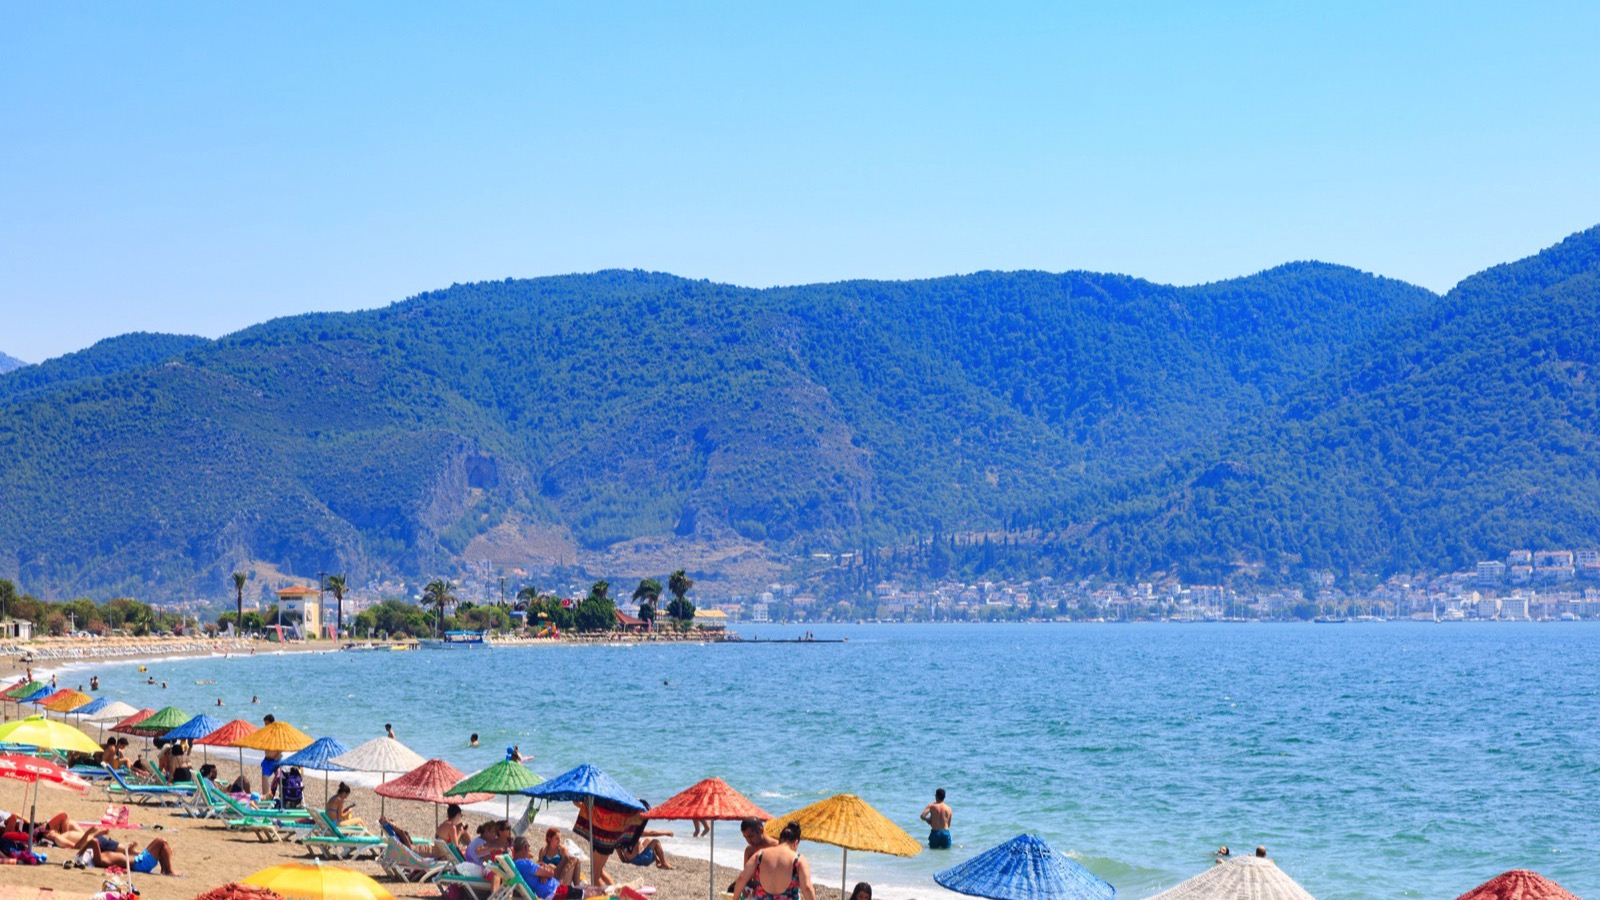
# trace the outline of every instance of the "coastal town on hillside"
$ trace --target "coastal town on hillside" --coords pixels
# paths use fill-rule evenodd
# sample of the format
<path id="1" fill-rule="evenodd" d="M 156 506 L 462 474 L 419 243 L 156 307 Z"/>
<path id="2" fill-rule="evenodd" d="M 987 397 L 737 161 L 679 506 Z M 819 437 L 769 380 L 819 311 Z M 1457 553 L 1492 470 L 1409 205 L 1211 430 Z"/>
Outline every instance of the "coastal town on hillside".
<path id="1" fill-rule="evenodd" d="M 1101 578 L 1069 579 L 1046 576 L 1030 579 L 932 580 L 886 579 L 854 599 L 826 598 L 803 583 L 777 581 L 757 590 L 697 597 L 696 624 L 705 627 L 864 622 L 1117 621 L 1213 622 L 1218 621 L 1571 621 L 1600 618 L 1600 550 L 1516 550 L 1499 560 L 1485 560 L 1468 569 L 1442 574 L 1395 575 L 1362 589 L 1340 588 L 1334 572 L 1314 572 L 1302 585 L 1254 590 L 1215 584 L 1185 583 L 1174 577 L 1126 583 Z M 457 585 L 456 596 L 469 603 L 518 609 L 521 572 L 501 574 L 485 562 L 470 567 Z M 246 597 L 246 608 L 264 611 L 277 604 L 298 615 L 331 601 L 312 585 L 260 584 Z M 419 599 L 409 583 L 374 581 L 353 587 L 343 603 L 346 620 L 389 597 Z M 617 581 L 619 628 L 637 626 L 625 585 Z M 555 592 L 576 602 L 590 586 L 584 579 L 569 576 Z M 175 609 L 204 617 L 215 611 L 217 601 L 195 600 L 174 604 Z"/>

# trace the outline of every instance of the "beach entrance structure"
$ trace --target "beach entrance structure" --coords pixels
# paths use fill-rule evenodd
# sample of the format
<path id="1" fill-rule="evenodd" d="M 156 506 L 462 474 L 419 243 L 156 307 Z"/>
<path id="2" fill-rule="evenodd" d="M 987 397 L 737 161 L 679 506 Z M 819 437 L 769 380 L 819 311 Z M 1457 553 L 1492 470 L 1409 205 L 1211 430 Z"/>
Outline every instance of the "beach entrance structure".
<path id="1" fill-rule="evenodd" d="M 331 737 L 324 737 L 316 740 L 309 745 L 281 761 L 279 766 L 293 766 L 311 770 L 324 772 L 325 804 L 330 796 L 329 780 L 329 771 L 345 771 L 346 767 L 333 763 L 332 759 L 348 752 L 348 748 L 336 739 Z"/>
<path id="2" fill-rule="evenodd" d="M 643 812 L 647 807 L 607 774 L 590 764 L 583 764 L 524 792 L 530 796 L 548 801 L 562 801 L 586 803 L 589 816 L 591 883 L 595 882 L 596 864 L 594 853 L 596 805 L 602 801 L 620 809 L 632 812 Z"/>
<path id="3" fill-rule="evenodd" d="M 1579 899 L 1554 881 L 1528 870 L 1510 870 L 1459 896 L 1456 900 L 1577 900 Z"/>
<path id="4" fill-rule="evenodd" d="M 504 795 L 506 804 L 506 820 L 510 819 L 510 796 L 524 793 L 543 781 L 519 762 L 507 759 L 490 766 L 454 784 L 443 793 L 449 799 L 477 794 Z"/>
<path id="5" fill-rule="evenodd" d="M 854 850 L 908 857 L 918 855 L 923 849 L 922 844 L 859 797 L 851 794 L 838 794 L 768 822 L 765 833 L 777 839 L 785 825 L 791 822 L 799 823 L 802 830 L 801 839 L 838 846 L 843 852 L 841 867 L 841 894 L 849 896 L 845 888 L 849 850 Z"/>
<path id="6" fill-rule="evenodd" d="M 350 770 L 380 773 L 380 783 L 386 782 L 388 774 L 408 772 L 422 765 L 426 760 L 397 740 L 386 736 L 382 736 L 368 741 L 345 753 L 331 759 L 332 763 Z M 380 815 L 386 810 L 385 803 L 380 794 Z"/>
<path id="7" fill-rule="evenodd" d="M 1116 894 L 1115 888 L 1074 861 L 1057 852 L 1041 839 L 1031 835 L 1023 834 L 966 861 L 934 875 L 935 882 L 950 890 L 990 900 L 1111 900 Z"/>
<path id="8" fill-rule="evenodd" d="M 718 820 L 738 820 L 753 818 L 765 821 L 771 818 L 769 814 L 719 778 L 707 778 L 645 812 L 646 819 L 681 820 L 708 820 L 710 827 L 708 860 L 710 869 L 709 884 L 709 897 L 714 900 L 717 893 L 714 858 L 715 846 L 715 825 Z"/>
<path id="9" fill-rule="evenodd" d="M 466 804 L 488 801 L 493 795 L 487 792 L 466 794 L 458 796 L 447 796 L 446 791 L 467 778 L 462 772 L 441 759 L 430 759 L 422 765 L 392 781 L 381 784 L 374 791 L 381 797 L 430 803 L 434 806 L 436 831 L 438 826 L 438 806 L 458 802 Z"/>
<path id="10" fill-rule="evenodd" d="M 1148 900 L 1315 900 L 1312 896 L 1266 857 L 1240 856 L 1217 863 L 1211 868 L 1167 890 L 1154 895 Z"/>

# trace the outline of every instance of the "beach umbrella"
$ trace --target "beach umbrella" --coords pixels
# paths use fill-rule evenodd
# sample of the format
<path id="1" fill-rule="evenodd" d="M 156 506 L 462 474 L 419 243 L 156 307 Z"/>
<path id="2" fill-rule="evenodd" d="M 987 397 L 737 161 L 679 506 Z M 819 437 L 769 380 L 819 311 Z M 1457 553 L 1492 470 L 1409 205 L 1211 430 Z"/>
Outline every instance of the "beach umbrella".
<path id="1" fill-rule="evenodd" d="M 776 838 L 788 823 L 797 822 L 801 825 L 802 839 L 839 846 L 843 852 L 841 867 L 841 893 L 847 893 L 843 888 L 850 850 L 881 853 L 905 857 L 914 856 L 923 850 L 922 844 L 856 795 L 839 794 L 767 822 L 766 833 Z"/>
<path id="2" fill-rule="evenodd" d="M 32 703 L 47 697 L 57 691 L 47 685 L 43 685 L 32 692 L 19 697 L 19 702 Z"/>
<path id="3" fill-rule="evenodd" d="M 95 741 L 70 724 L 46 719 L 42 716 L 35 715 L 0 725 L 0 744 L 15 744 L 46 749 L 92 753 L 98 753 L 101 748 Z"/>
<path id="4" fill-rule="evenodd" d="M 155 714 L 155 709 L 143 708 L 129 715 L 110 728 L 115 733 L 128 733 L 127 729 L 134 727 L 139 723 Z"/>
<path id="5" fill-rule="evenodd" d="M 234 747 L 236 741 L 259 730 L 253 723 L 240 719 L 235 719 L 221 726 L 204 737 L 193 742 L 204 747 L 214 746 L 225 747 Z M 244 772 L 243 749 L 239 748 L 239 766 L 241 774 Z"/>
<path id="6" fill-rule="evenodd" d="M 324 771 L 325 804 L 329 795 L 329 772 L 335 770 L 343 771 L 346 767 L 330 762 L 333 758 L 348 752 L 348 748 L 336 739 L 327 736 L 316 740 L 291 756 L 280 761 L 280 766 L 295 766 L 306 769 Z"/>
<path id="7" fill-rule="evenodd" d="M 716 893 L 716 876 L 714 860 L 715 844 L 715 825 L 718 820 L 740 820 L 753 817 L 764 821 L 772 818 L 769 814 L 719 778 L 706 778 L 645 812 L 645 817 L 649 819 L 678 820 L 708 820 L 710 825 L 708 861 L 710 865 L 710 895 L 714 900 Z"/>
<path id="8" fill-rule="evenodd" d="M 340 866 L 324 865 L 319 861 L 283 864 L 259 871 L 244 879 L 241 884 L 269 889 L 287 900 L 394 900 L 393 894 L 364 873 Z"/>
<path id="9" fill-rule="evenodd" d="M 38 785 L 42 782 L 81 793 L 87 792 L 90 786 L 89 782 L 64 767 L 40 758 L 16 755 L 0 755 L 0 777 L 34 783 L 34 793 L 29 816 L 29 822 L 37 822 Z M 31 827 L 29 833 L 29 852 L 33 849 Z"/>
<path id="10" fill-rule="evenodd" d="M 91 699 L 86 695 L 69 688 L 63 688 L 53 692 L 45 697 L 31 702 L 43 709 L 51 711 L 66 711 L 57 705 L 66 702 L 68 709 L 86 703 Z"/>
<path id="11" fill-rule="evenodd" d="M 199 714 L 161 736 L 166 740 L 183 740 L 194 742 L 209 735 L 222 725 L 221 721 L 205 714 Z M 208 751 L 203 748 L 203 759 L 208 761 Z"/>
<path id="12" fill-rule="evenodd" d="M 1578 900 L 1575 896 L 1555 882 L 1531 871 L 1525 870 L 1510 870 L 1459 896 L 1456 900 Z"/>
<path id="13" fill-rule="evenodd" d="M 119 726 L 126 733 L 152 738 L 160 737 L 186 723 L 190 720 L 191 716 L 181 709 L 173 706 L 168 706 L 125 727 Z"/>
<path id="14" fill-rule="evenodd" d="M 487 793 L 468 793 L 458 796 L 446 796 L 445 791 L 465 780 L 465 774 L 441 759 L 430 759 L 420 766 L 394 780 L 381 784 L 374 789 L 380 797 L 429 803 L 434 805 L 436 830 L 438 825 L 438 806 L 456 802 L 467 804 L 486 801 L 494 795 Z"/>
<path id="15" fill-rule="evenodd" d="M 591 873 L 591 883 L 595 880 L 594 834 L 595 830 L 596 806 L 601 801 L 626 811 L 643 812 L 647 807 L 607 774 L 590 764 L 582 764 L 543 783 L 522 791 L 531 797 L 552 801 L 564 801 L 586 803 L 589 817 L 589 830 Z"/>
<path id="16" fill-rule="evenodd" d="M 1266 857 L 1242 856 L 1226 860 L 1191 878 L 1153 896 L 1148 900 L 1315 900 L 1312 896 Z"/>
<path id="17" fill-rule="evenodd" d="M 1074 861 L 1057 852 L 1045 842 L 1031 835 L 1023 834 L 966 861 L 937 873 L 934 877 L 936 883 L 956 892 L 992 900 L 1111 900 L 1116 894 L 1115 888 Z"/>
<path id="18" fill-rule="evenodd" d="M 124 702 L 101 697 L 89 705 L 74 711 L 80 716 L 80 721 L 97 723 L 99 728 L 99 736 L 102 740 L 108 723 L 119 722 L 138 712 L 136 708 Z"/>
<path id="19" fill-rule="evenodd" d="M 408 772 L 424 763 L 425 759 L 397 740 L 386 736 L 381 736 L 368 741 L 330 761 L 354 771 L 376 772 L 380 774 L 380 783 L 387 782 L 387 774 Z M 380 797 L 380 815 L 385 808 L 385 801 Z"/>
<path id="20" fill-rule="evenodd" d="M 482 793 L 505 796 L 506 818 L 509 819 L 510 799 L 513 795 L 524 794 L 541 783 L 541 779 L 519 762 L 507 759 L 490 766 L 460 781 L 447 789 L 443 795 L 453 798 Z"/>
<path id="21" fill-rule="evenodd" d="M 1 694 L 6 700 L 17 703 L 20 709 L 21 699 L 42 687 L 46 686 L 43 682 L 24 680 L 8 688 Z"/>

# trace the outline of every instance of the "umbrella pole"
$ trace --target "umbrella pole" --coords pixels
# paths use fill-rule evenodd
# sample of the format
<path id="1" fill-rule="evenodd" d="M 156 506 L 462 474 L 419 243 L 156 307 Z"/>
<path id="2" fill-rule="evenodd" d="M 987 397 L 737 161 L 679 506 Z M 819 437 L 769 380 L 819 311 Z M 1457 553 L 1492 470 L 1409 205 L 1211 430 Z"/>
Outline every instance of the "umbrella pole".
<path id="1" fill-rule="evenodd" d="M 848 857 L 848 848 L 842 848 L 841 877 L 841 882 L 840 897 L 844 898 L 849 896 L 846 890 Z"/>
<path id="2" fill-rule="evenodd" d="M 714 859 L 715 847 L 715 819 L 711 819 L 710 824 L 710 842 L 708 854 L 708 867 L 709 871 L 708 884 L 708 900 L 715 900 L 715 884 L 716 880 Z"/>

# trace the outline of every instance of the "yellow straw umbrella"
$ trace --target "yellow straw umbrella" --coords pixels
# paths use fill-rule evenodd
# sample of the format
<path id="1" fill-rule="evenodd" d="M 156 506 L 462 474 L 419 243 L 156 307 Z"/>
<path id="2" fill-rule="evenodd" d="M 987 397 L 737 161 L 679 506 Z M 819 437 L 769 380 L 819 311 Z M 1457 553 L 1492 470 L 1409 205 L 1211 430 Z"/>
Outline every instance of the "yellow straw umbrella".
<path id="1" fill-rule="evenodd" d="M 69 724 L 46 719 L 42 716 L 34 715 L 0 726 L 0 744 L 18 744 L 45 749 L 97 753 L 102 749 L 96 742 L 81 731 Z"/>
<path id="2" fill-rule="evenodd" d="M 766 833 L 776 839 L 788 823 L 795 822 L 801 825 L 801 839 L 839 846 L 843 852 L 841 868 L 841 894 L 849 894 L 845 889 L 845 874 L 850 850 L 882 853 L 905 857 L 915 856 L 923 850 L 922 844 L 859 797 L 849 794 L 839 794 L 770 821 L 765 826 Z"/>
<path id="3" fill-rule="evenodd" d="M 313 739 L 290 724 L 280 721 L 276 721 L 249 734 L 244 735 L 232 742 L 232 746 L 271 752 L 290 753 L 299 751 L 313 743 Z"/>
<path id="4" fill-rule="evenodd" d="M 311 862 L 307 863 L 289 863 L 262 870 L 244 879 L 241 884 L 270 889 L 288 900 L 394 900 L 394 895 L 364 873 L 348 868 Z"/>
<path id="5" fill-rule="evenodd" d="M 86 694 L 76 691 L 70 691 L 45 704 L 41 708 L 51 711 L 65 713 L 92 702 L 93 698 Z"/>

